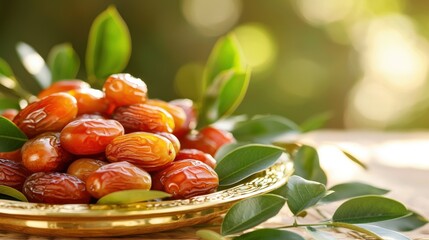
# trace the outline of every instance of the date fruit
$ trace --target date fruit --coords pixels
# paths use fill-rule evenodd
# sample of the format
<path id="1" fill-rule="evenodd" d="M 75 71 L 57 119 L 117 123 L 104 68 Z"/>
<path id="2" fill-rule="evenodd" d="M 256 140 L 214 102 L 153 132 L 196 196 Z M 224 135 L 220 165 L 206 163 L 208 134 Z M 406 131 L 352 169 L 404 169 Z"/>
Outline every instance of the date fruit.
<path id="1" fill-rule="evenodd" d="M 77 108 L 77 103 L 75 98 L 69 94 L 65 93 L 55 93 L 44 98 L 36 102 L 30 104 L 19 112 L 17 116 L 14 118 L 13 122 L 30 138 L 42 133 L 50 131 L 59 131 L 72 120 L 76 117 L 78 109 Z"/>
<path id="2" fill-rule="evenodd" d="M 18 114 L 18 110 L 14 109 L 6 109 L 2 111 L 0 115 L 10 120 L 11 121 L 13 121 L 14 117 Z"/>
<path id="3" fill-rule="evenodd" d="M 216 164 L 216 160 L 209 154 L 208 154 L 196 149 L 181 149 L 176 155 L 176 157 L 174 161 L 178 161 L 187 159 L 191 159 L 198 160 L 206 164 L 212 168 L 213 169 L 215 168 Z"/>
<path id="4" fill-rule="evenodd" d="M 128 132 L 140 131 L 151 132 L 173 132 L 175 126 L 174 124 L 174 120 L 171 114 L 159 107 L 146 104 L 133 104 L 135 105 L 124 106 L 120 107 L 115 110 L 113 114 L 113 118 L 121 123 Z"/>
<path id="5" fill-rule="evenodd" d="M 82 89 L 78 89 L 67 92 L 77 99 L 78 115 L 84 114 L 99 113 L 105 113 L 108 108 L 109 103 L 105 97 L 103 92 L 99 90 L 90 88 L 86 88 Z"/>
<path id="6" fill-rule="evenodd" d="M 182 108 L 169 103 L 161 100 L 155 99 L 147 99 L 146 104 L 153 106 L 157 106 L 163 109 L 169 113 L 170 113 L 173 118 L 175 127 L 173 133 L 174 135 L 176 131 L 182 131 L 182 128 L 185 128 L 186 118 L 187 116 L 185 112 Z"/>
<path id="7" fill-rule="evenodd" d="M 199 131 L 197 134 L 189 134 L 182 138 L 181 141 L 182 148 L 186 148 L 197 149 L 214 156 L 218 149 L 224 145 L 236 142 L 232 134 L 226 131 L 222 130 L 216 128 L 211 126 L 207 126 Z"/>
<path id="8" fill-rule="evenodd" d="M 151 178 L 149 174 L 145 171 L 137 167 L 130 163 L 126 162 L 118 162 L 116 163 L 111 163 L 103 166 L 89 175 L 86 181 L 86 185 L 89 192 L 92 196 L 98 199 L 110 193 L 123 190 L 136 189 L 140 189 L 149 190 L 151 187 Z"/>
<path id="9" fill-rule="evenodd" d="M 103 87 L 106 97 L 109 101 L 117 106 L 121 106 L 142 103 L 146 102 L 147 98 L 147 86 L 141 79 L 133 77 L 129 74 L 122 73 L 111 75 L 105 82 Z"/>
<path id="10" fill-rule="evenodd" d="M 106 148 L 106 154 L 108 161 L 112 162 L 127 161 L 147 171 L 153 171 L 158 170 L 174 160 L 176 153 L 173 144 L 166 138 L 155 134 L 144 132 L 136 132 L 134 133 L 127 134 L 115 138 Z"/>
<path id="11" fill-rule="evenodd" d="M 72 155 L 65 150 L 61 145 L 60 140 L 60 133 L 51 132 L 47 132 L 27 141 L 23 146 L 21 150 L 22 156 L 22 162 L 25 167 L 32 172 L 49 172 L 60 171 L 66 168 L 68 164 L 72 159 Z"/>
<path id="12" fill-rule="evenodd" d="M 18 149 L 18 150 L 7 152 L 0 152 L 0 158 L 3 159 L 11 160 L 13 161 L 20 162 L 22 161 L 21 150 L 22 149 Z"/>
<path id="13" fill-rule="evenodd" d="M 102 166 L 106 165 L 107 163 L 100 160 L 89 158 L 82 158 L 72 162 L 69 166 L 67 170 L 67 173 L 71 175 L 75 176 L 84 181 L 88 178 L 89 175 L 98 169 Z"/>
<path id="14" fill-rule="evenodd" d="M 157 132 L 156 134 L 164 137 L 168 139 L 173 145 L 176 153 L 178 153 L 179 152 L 181 147 L 179 139 L 173 134 L 172 133 L 162 132 Z"/>
<path id="15" fill-rule="evenodd" d="M 174 129 L 174 134 L 179 138 L 183 137 L 196 127 L 197 123 L 197 114 L 194 105 L 193 101 L 189 99 L 178 99 L 168 102 L 172 105 L 179 107 L 183 109 L 186 115 L 185 122 L 180 126 L 176 126 L 175 131 Z"/>
<path id="16" fill-rule="evenodd" d="M 5 185 L 14 188 L 18 190 L 21 190 L 24 183 L 26 179 L 30 174 L 30 172 L 20 163 L 10 160 L 4 159 L 0 159 L 0 185 Z"/>
<path id="17" fill-rule="evenodd" d="M 175 162 L 174 161 L 171 165 L 154 175 L 153 180 L 154 184 L 153 189 L 158 190 L 162 190 L 173 195 L 172 198 L 177 199 L 182 199 L 215 192 L 219 184 L 219 180 L 215 171 L 210 167 L 201 161 L 189 159 Z"/>
<path id="18" fill-rule="evenodd" d="M 90 202 L 91 197 L 86 189 L 85 182 L 74 176 L 64 173 L 60 173 L 56 172 L 52 173 L 38 172 L 40 173 L 35 173 L 28 177 L 23 186 L 23 192 L 30 202 L 54 204 L 86 204 Z"/>
<path id="19" fill-rule="evenodd" d="M 67 92 L 71 90 L 90 88 L 90 86 L 88 83 L 81 80 L 63 80 L 54 83 L 50 86 L 42 91 L 38 94 L 38 98 L 43 98 L 52 94 L 62 92 Z"/>
<path id="20" fill-rule="evenodd" d="M 77 155 L 87 155 L 96 154 L 104 152 L 107 145 L 116 137 L 124 134 L 124 130 L 121 124 L 115 120 L 93 119 L 82 119 L 73 121 L 66 125 L 62 131 L 60 137 L 62 146 L 68 151 Z"/>

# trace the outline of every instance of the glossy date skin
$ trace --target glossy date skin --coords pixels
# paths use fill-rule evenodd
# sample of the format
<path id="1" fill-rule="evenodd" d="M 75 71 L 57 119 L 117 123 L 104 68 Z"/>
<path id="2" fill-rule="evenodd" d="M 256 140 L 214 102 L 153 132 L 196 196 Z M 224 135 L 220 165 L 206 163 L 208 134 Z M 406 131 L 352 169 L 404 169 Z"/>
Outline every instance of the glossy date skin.
<path id="1" fill-rule="evenodd" d="M 86 180 L 90 174 L 97 170 L 102 166 L 106 165 L 107 163 L 103 161 L 97 159 L 87 158 L 82 158 L 74 161 L 70 164 L 67 170 L 67 173 L 71 175 L 75 176 L 84 181 L 86 181 Z"/>
<path id="2" fill-rule="evenodd" d="M 85 114 L 102 113 L 106 112 L 109 104 L 103 92 L 99 90 L 90 88 L 85 88 L 81 89 L 78 89 L 67 92 L 77 100 L 78 114 L 79 115 Z"/>
<path id="3" fill-rule="evenodd" d="M 187 116 L 185 112 L 182 108 L 169 103 L 161 100 L 155 99 L 147 99 L 146 104 L 153 106 L 157 106 L 163 109 L 169 113 L 170 113 L 173 118 L 175 127 L 173 133 L 174 134 L 177 132 L 183 131 L 181 130 L 186 127 L 185 125 Z"/>
<path id="4" fill-rule="evenodd" d="M 132 105 L 120 107 L 115 110 L 113 114 L 113 118 L 121 123 L 128 132 L 140 131 L 151 132 L 173 132 L 175 126 L 173 117 L 168 112 L 161 108 L 156 106 L 152 106 L 147 104 L 135 104 Z"/>
<path id="5" fill-rule="evenodd" d="M 96 119 L 81 119 L 70 122 L 61 132 L 60 138 L 62 146 L 68 151 L 77 155 L 90 155 L 104 152 L 107 145 L 115 138 L 124 134 L 124 129 L 120 123 L 114 120 Z"/>
<path id="6" fill-rule="evenodd" d="M 186 116 L 185 121 L 181 126 L 176 126 L 174 132 L 174 133 L 178 138 L 182 138 L 183 137 L 196 127 L 197 123 L 197 115 L 193 101 L 189 99 L 175 99 L 177 100 L 170 101 L 169 104 L 172 105 L 182 108 L 184 111 Z"/>
<path id="7" fill-rule="evenodd" d="M 78 112 L 76 99 L 68 93 L 55 93 L 44 98 L 36 102 L 30 104 L 18 113 L 18 115 L 14 118 L 13 122 L 30 138 L 45 132 L 52 131 L 59 131 L 67 124 L 75 118 Z"/>
<path id="8" fill-rule="evenodd" d="M 21 150 L 22 149 L 18 149 L 18 150 L 7 152 L 0 152 L 0 158 L 3 159 L 11 160 L 13 161 L 20 162 L 22 161 Z"/>
<path id="9" fill-rule="evenodd" d="M 219 180 L 217 174 L 212 168 L 200 161 L 188 159 L 185 160 L 174 162 L 168 167 L 157 173 L 153 177 L 153 189 L 157 190 L 161 190 L 171 194 L 173 199 L 184 199 L 196 196 L 215 192 L 219 184 Z"/>
<path id="10" fill-rule="evenodd" d="M 189 134 L 182 138 L 181 141 L 182 148 L 198 149 L 199 150 L 214 156 L 218 149 L 224 145 L 236 142 L 232 134 L 228 132 L 211 126 L 207 126 L 199 131 L 197 134 Z"/>
<path id="11" fill-rule="evenodd" d="M 40 173 L 35 173 L 28 177 L 23 186 L 23 192 L 30 202 L 54 204 L 85 204 L 90 202 L 91 197 L 86 189 L 85 182 L 74 176 L 64 173 L 55 172 L 51 173 L 39 172 Z"/>
<path id="12" fill-rule="evenodd" d="M 146 102 L 147 98 L 147 86 L 141 79 L 133 77 L 129 74 L 121 73 L 111 75 L 105 82 L 103 89 L 106 95 L 106 97 L 110 102 L 116 106 L 121 106 L 142 103 Z"/>
<path id="13" fill-rule="evenodd" d="M 100 198 L 110 193 L 123 190 L 135 189 L 139 189 L 148 190 L 151 188 L 151 178 L 149 174 L 145 171 L 137 167 L 130 163 L 126 162 L 117 162 L 105 165 L 101 167 L 97 170 L 90 174 L 86 180 L 86 185 L 89 192 L 94 198 Z"/>
<path id="14" fill-rule="evenodd" d="M 200 161 L 206 164 L 212 168 L 213 169 L 215 168 L 216 164 L 216 160 L 209 154 L 208 154 L 196 149 L 181 149 L 176 155 L 176 157 L 174 161 L 179 161 L 187 159 L 192 159 Z"/>
<path id="15" fill-rule="evenodd" d="M 26 179 L 30 174 L 30 173 L 21 163 L 10 160 L 4 159 L 0 159 L 0 185 L 3 185 L 8 186 L 14 188 L 18 190 L 21 190 L 24 183 Z"/>
<path id="16" fill-rule="evenodd" d="M 32 172 L 51 172 L 64 170 L 69 163 L 70 163 L 72 159 L 72 155 L 68 152 L 61 146 L 60 139 L 60 134 L 55 132 L 47 132 L 27 141 L 23 146 L 21 150 L 22 156 L 22 162 L 25 167 Z"/>
<path id="17" fill-rule="evenodd" d="M 106 155 L 109 162 L 127 161 L 147 171 L 156 171 L 174 160 L 176 153 L 173 144 L 166 138 L 155 134 L 144 132 L 136 132 L 117 137 L 106 147 Z"/>
<path id="18" fill-rule="evenodd" d="M 62 92 L 67 92 L 71 90 L 81 89 L 90 88 L 90 85 L 86 82 L 79 80 L 75 79 L 77 80 L 64 80 L 53 83 L 52 85 L 42 91 L 38 94 L 38 98 L 43 98 L 52 94 Z"/>

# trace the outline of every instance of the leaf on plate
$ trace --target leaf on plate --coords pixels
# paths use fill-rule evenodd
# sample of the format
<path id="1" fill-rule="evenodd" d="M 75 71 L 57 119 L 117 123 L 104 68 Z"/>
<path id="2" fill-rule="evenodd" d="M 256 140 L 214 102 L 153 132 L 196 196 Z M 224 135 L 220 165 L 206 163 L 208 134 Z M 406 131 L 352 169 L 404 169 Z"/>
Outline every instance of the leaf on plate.
<path id="1" fill-rule="evenodd" d="M 140 202 L 149 200 L 166 198 L 172 196 L 169 194 L 161 191 L 151 190 L 133 189 L 131 190 L 126 190 L 114 192 L 106 195 L 101 198 L 97 201 L 97 204 L 126 204 Z"/>
<path id="2" fill-rule="evenodd" d="M 259 240 L 263 239 L 276 240 L 305 240 L 303 237 L 298 234 L 297 233 L 285 230 L 275 229 L 270 229 L 266 228 L 268 229 L 261 229 L 250 232 L 242 235 L 238 237 L 234 238 L 234 240 Z"/>
<path id="3" fill-rule="evenodd" d="M 12 122 L 4 117 L 0 116 L 0 152 L 7 152 L 16 150 L 22 147 L 22 146 L 28 139 L 26 135 Z"/>
<path id="4" fill-rule="evenodd" d="M 226 214 L 222 223 L 221 228 L 221 234 L 225 236 L 231 234 L 238 233 L 251 228 L 263 222 L 276 215 L 280 211 L 284 204 L 286 200 L 279 196 L 268 194 L 267 194 L 245 199 L 233 205 Z"/>
<path id="5" fill-rule="evenodd" d="M 280 157 L 283 153 L 283 149 L 271 145 L 249 144 L 237 148 L 223 157 L 218 163 L 215 170 L 219 178 L 219 185 L 224 186 L 231 185 L 250 176 L 255 173 L 265 169 L 274 164 Z"/>
<path id="6" fill-rule="evenodd" d="M 288 119 L 281 116 L 268 115 L 266 116 L 256 116 L 252 119 L 236 123 L 231 131 L 234 136 L 238 141 L 245 142 L 253 142 L 269 144 L 273 142 L 274 139 L 286 133 L 295 132 L 299 132 L 299 127 L 294 123 Z"/>
<path id="7" fill-rule="evenodd" d="M 129 31 L 127 26 L 118 12 L 115 7 L 111 6 L 100 14 L 94 21 L 90 30 L 86 54 L 86 68 L 89 78 L 94 82 L 90 82 L 98 87 L 103 84 L 105 79 L 112 74 L 122 72 L 128 63 L 131 52 L 131 40 Z M 98 78 L 99 82 L 95 82 Z"/>
<path id="8" fill-rule="evenodd" d="M 413 211 L 411 211 L 412 213 L 413 214 L 409 215 L 395 219 L 384 221 L 372 223 L 372 225 L 374 225 L 396 231 L 411 231 L 423 226 L 429 223 L 428 219 L 427 219 L 423 216 Z"/>
<path id="9" fill-rule="evenodd" d="M 308 132 L 322 128 L 332 117 L 332 113 L 330 112 L 324 112 L 313 116 L 300 125 L 300 128 L 302 132 Z"/>
<path id="10" fill-rule="evenodd" d="M 55 81 L 67 79 L 75 79 L 79 69 L 80 62 L 79 58 L 77 54 L 73 48 L 70 43 L 64 43 L 55 46 L 52 48 L 48 56 L 48 64 L 52 74 L 52 81 L 56 82 Z"/>
<path id="11" fill-rule="evenodd" d="M 316 149 L 310 146 L 303 145 L 297 151 L 293 158 L 295 171 L 295 174 L 309 180 L 316 181 L 325 184 L 327 183 L 327 178 L 326 174 L 320 165 L 319 161 L 319 157 Z"/>
<path id="12" fill-rule="evenodd" d="M 344 183 L 336 185 L 328 189 L 334 192 L 324 197 L 321 201 L 326 203 L 331 202 L 338 201 L 350 198 L 355 197 L 366 195 L 383 195 L 389 192 L 389 190 L 384 189 L 380 188 L 367 184 L 359 182 L 347 182 L 349 183 Z"/>
<path id="13" fill-rule="evenodd" d="M 24 194 L 15 189 L 8 186 L 2 185 L 0 185 L 0 199 L 17 200 L 24 202 L 28 202 L 28 201 Z"/>
<path id="14" fill-rule="evenodd" d="M 203 240 L 222 240 L 224 239 L 221 235 L 214 231 L 210 230 L 202 229 L 203 230 L 199 230 L 196 232 L 196 236 Z"/>
<path id="15" fill-rule="evenodd" d="M 287 199 L 288 199 L 287 203 L 289 208 L 294 215 L 299 215 L 299 213 L 317 204 L 327 193 L 326 187 L 322 184 L 318 182 L 310 181 L 295 175 L 290 177 L 287 183 Z"/>
<path id="16" fill-rule="evenodd" d="M 406 207 L 401 203 L 395 200 L 388 198 L 380 196 L 361 196 L 363 197 L 358 197 L 348 200 L 339 206 L 336 210 L 332 218 L 334 222 L 357 223 L 366 223 L 382 221 L 398 218 L 405 216 L 410 214 Z"/>
<path id="17" fill-rule="evenodd" d="M 33 75 L 40 87 L 45 88 L 51 85 L 51 73 L 43 58 L 29 45 L 23 42 L 19 42 L 16 47 L 17 52 L 23 65 L 28 72 Z"/>
<path id="18" fill-rule="evenodd" d="M 412 240 L 399 232 L 394 231 L 384 228 L 381 227 L 368 224 L 355 224 L 358 226 L 374 233 L 380 237 L 381 239 L 398 240 Z"/>

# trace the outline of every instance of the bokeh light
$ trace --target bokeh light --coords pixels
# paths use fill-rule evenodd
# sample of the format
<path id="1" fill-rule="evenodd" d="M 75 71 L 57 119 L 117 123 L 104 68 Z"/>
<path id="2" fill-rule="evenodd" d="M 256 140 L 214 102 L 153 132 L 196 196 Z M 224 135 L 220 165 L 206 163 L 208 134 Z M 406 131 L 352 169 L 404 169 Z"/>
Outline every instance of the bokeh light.
<path id="1" fill-rule="evenodd" d="M 236 23 L 240 16 L 241 10 L 241 0 L 219 0 L 215 1 L 207 0 L 183 0 L 182 9 L 183 14 L 188 22 L 203 34 L 210 36 L 217 36 L 226 32 Z"/>
<path id="2" fill-rule="evenodd" d="M 202 82 L 203 73 L 204 69 L 204 65 L 200 63 L 190 63 L 182 66 L 177 72 L 174 83 L 175 89 L 179 96 L 184 98 L 188 98 L 194 100 L 199 100 L 201 96 Z"/>
<path id="3" fill-rule="evenodd" d="M 254 72 L 258 72 L 266 70 L 273 62 L 276 56 L 277 50 L 277 46 L 273 37 L 269 30 L 261 24 L 255 23 L 248 24 L 242 25 L 233 30 L 239 42 L 242 47 L 244 56 L 246 57 L 247 62 L 252 68 Z"/>
<path id="4" fill-rule="evenodd" d="M 310 23 L 316 25 L 322 25 L 338 21 L 345 18 L 350 12 L 356 4 L 356 0 L 296 0 L 296 5 L 299 11 L 306 20 Z"/>

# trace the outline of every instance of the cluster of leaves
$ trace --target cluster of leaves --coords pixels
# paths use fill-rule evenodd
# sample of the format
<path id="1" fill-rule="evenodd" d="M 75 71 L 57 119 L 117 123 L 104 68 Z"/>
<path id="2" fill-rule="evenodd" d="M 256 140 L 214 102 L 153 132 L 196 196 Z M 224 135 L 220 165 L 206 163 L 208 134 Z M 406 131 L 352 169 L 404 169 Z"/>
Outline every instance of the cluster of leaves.
<path id="1" fill-rule="evenodd" d="M 49 86 L 54 82 L 65 79 L 72 79 L 76 78 L 79 72 L 80 64 L 80 59 L 70 43 L 64 43 L 54 46 L 50 51 L 46 62 L 42 57 L 35 49 L 26 43 L 20 42 L 16 47 L 18 55 L 25 69 L 32 75 L 34 79 L 18 79 L 6 61 L 0 58 L 0 109 L 11 108 L 19 108 L 18 104 L 20 100 L 29 100 L 41 90 Z M 131 40 L 128 28 L 119 14 L 115 7 L 109 7 L 96 18 L 91 27 L 88 40 L 85 59 L 86 71 L 86 79 L 94 88 L 100 88 L 109 75 L 123 71 L 127 65 L 131 54 Z"/>
<path id="2" fill-rule="evenodd" d="M 273 192 L 249 198 L 235 204 L 225 215 L 221 228 L 221 235 L 204 229 L 196 233 L 202 238 L 211 240 L 228 238 L 243 239 L 305 239 L 296 233 L 284 229 L 295 228 L 304 228 L 316 239 L 335 239 L 322 230 L 329 228 L 347 228 L 380 239 L 409 239 L 395 231 L 405 231 L 414 229 L 427 223 L 426 219 L 395 200 L 380 196 L 389 191 L 359 182 L 343 183 L 330 188 L 326 187 L 328 178 L 320 165 L 317 151 L 313 147 L 294 143 L 278 141 L 279 137 L 285 134 L 295 134 L 313 130 L 322 126 L 329 117 L 328 113 L 321 114 L 299 126 L 288 119 L 280 116 L 262 116 L 235 118 L 229 118 L 244 98 L 249 82 L 251 70 L 246 63 L 237 40 L 232 33 L 218 40 L 208 60 L 201 82 L 199 109 L 199 126 L 210 124 L 219 124 L 230 130 L 239 143 L 223 146 L 215 156 L 218 162 L 215 170 L 219 176 L 220 188 L 227 188 L 238 184 L 243 180 L 275 164 L 282 155 L 288 154 L 294 163 L 295 173 L 284 186 Z M 99 87 L 108 75 L 122 71 L 128 62 L 131 49 L 130 37 L 126 26 L 115 9 L 112 6 L 98 16 L 92 26 L 89 37 L 86 59 L 87 80 L 95 87 Z M 62 44 L 54 47 L 49 55 L 48 64 L 28 45 L 21 43 L 16 47 L 25 66 L 34 76 L 41 88 L 49 86 L 52 81 L 75 77 L 79 70 L 79 59 L 70 44 Z M 12 95 L 5 102 L 2 98 L 0 104 L 6 104 L 11 99 L 29 99 L 31 94 L 24 90 L 5 61 L 0 58 L 0 89 L 3 93 Z M 11 151 L 19 148 L 28 138 L 11 122 L 4 118 L 0 118 L 0 151 Z M 164 192 L 131 190 L 114 193 L 99 200 L 101 204 L 128 203 L 168 197 Z M 243 233 L 276 215 L 286 204 L 293 215 L 293 224 L 281 226 L 274 229 L 261 229 Z M 344 201 L 330 217 L 321 214 L 321 222 L 300 224 L 299 219 L 305 217 L 309 209 L 317 209 L 321 205 L 337 201 Z M 0 185 L 0 193 L 9 198 L 26 201 L 25 196 L 13 189 Z M 36 58 L 42 63 L 37 72 L 28 63 L 28 57 Z M 348 158 L 366 169 L 364 164 L 350 154 L 343 151 Z"/>

